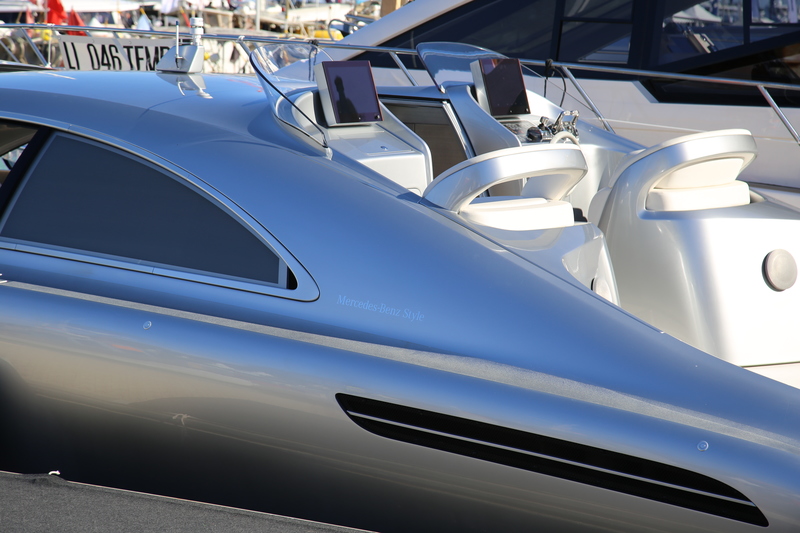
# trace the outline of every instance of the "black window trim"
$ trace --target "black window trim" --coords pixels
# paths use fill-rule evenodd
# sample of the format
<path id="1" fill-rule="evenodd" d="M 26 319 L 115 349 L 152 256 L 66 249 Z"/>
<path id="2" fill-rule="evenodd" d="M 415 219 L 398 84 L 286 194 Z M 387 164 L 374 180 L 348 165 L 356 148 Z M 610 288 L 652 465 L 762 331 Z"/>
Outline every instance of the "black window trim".
<path id="1" fill-rule="evenodd" d="M 475 156 L 475 152 L 461 123 L 452 107 L 451 103 L 446 100 L 433 100 L 426 98 L 407 97 L 398 95 L 381 95 L 379 90 L 379 100 L 383 103 L 402 105 L 408 105 L 416 107 L 435 107 L 443 109 L 455 132 L 464 150 L 467 159 Z"/>
<path id="2" fill-rule="evenodd" d="M 292 254 L 285 249 L 274 236 L 234 202 L 202 179 L 148 151 L 114 137 L 101 134 L 96 131 L 62 124 L 56 121 L 35 123 L 26 117 L 5 114 L 0 119 L 28 124 L 40 129 L 29 144 L 34 150 L 26 150 L 9 175 L 0 195 L 0 228 L 4 222 L 14 202 L 19 185 L 23 185 L 29 168 L 38 158 L 40 152 L 52 135 L 59 134 L 95 143 L 118 150 L 128 156 L 153 166 L 211 202 L 237 221 L 278 257 L 281 276 L 278 284 L 242 279 L 151 262 L 145 262 L 81 250 L 76 250 L 0 237 L 0 249 L 5 249 L 131 271 L 151 274 L 159 276 L 301 301 L 313 301 L 319 298 L 319 289 L 312 277 Z M 14 179 L 14 183 L 9 183 L 8 178 Z"/>

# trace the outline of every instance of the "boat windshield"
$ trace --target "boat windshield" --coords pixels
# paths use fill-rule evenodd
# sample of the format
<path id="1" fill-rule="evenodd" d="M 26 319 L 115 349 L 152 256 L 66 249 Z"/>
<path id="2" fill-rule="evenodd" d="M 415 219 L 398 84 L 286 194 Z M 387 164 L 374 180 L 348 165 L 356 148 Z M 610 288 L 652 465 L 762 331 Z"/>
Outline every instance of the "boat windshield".
<path id="1" fill-rule="evenodd" d="M 422 64 L 436 84 L 440 88 L 447 82 L 454 82 L 473 83 L 473 78 L 470 65 L 477 60 L 487 58 L 505 58 L 506 56 L 478 46 L 458 43 L 440 42 L 430 42 L 417 45 L 416 50 Z M 534 72 L 523 66 L 523 72 L 527 75 L 536 75 Z"/>
<path id="2" fill-rule="evenodd" d="M 440 42 L 420 43 L 416 48 L 419 57 L 425 68 L 438 87 L 441 88 L 445 82 L 472 82 L 472 76 L 469 64 L 479 59 L 488 58 L 501 58 L 505 56 L 478 46 L 456 43 Z"/>
<path id="3" fill-rule="evenodd" d="M 310 82 L 315 82 L 314 75 L 314 66 L 319 62 L 331 60 L 330 56 L 314 44 L 306 42 L 290 42 L 292 43 L 269 44 L 256 48 L 251 55 L 251 61 L 260 73 L 264 73 L 278 80 L 290 80 Z"/>
<path id="4" fill-rule="evenodd" d="M 270 102 L 270 108 L 280 121 L 293 128 L 325 148 L 328 146 L 325 132 L 313 118 L 313 107 L 304 109 L 295 102 L 299 96 L 316 88 L 314 73 L 314 66 L 320 62 L 330 60 L 330 56 L 313 43 L 282 43 L 266 45 L 255 49 L 250 55 L 250 61 Z"/>

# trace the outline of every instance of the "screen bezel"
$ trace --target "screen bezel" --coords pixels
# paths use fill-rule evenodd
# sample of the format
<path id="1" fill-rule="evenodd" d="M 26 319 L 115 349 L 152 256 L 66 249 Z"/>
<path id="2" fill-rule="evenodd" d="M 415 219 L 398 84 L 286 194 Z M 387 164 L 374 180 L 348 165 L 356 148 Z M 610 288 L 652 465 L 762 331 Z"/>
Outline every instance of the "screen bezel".
<path id="1" fill-rule="evenodd" d="M 520 62 L 515 58 L 482 58 L 477 60 L 480 72 L 482 89 L 486 97 L 487 112 L 494 117 L 502 117 L 524 115 L 530 114 L 530 109 Z M 516 98 L 512 102 L 509 93 L 516 94 Z"/>
<path id="2" fill-rule="evenodd" d="M 324 87 L 318 82 L 328 125 L 335 126 L 367 124 L 384 121 L 369 61 L 326 61 L 321 63 L 324 80 Z M 337 76 L 342 80 L 343 95 L 350 89 L 351 94 L 357 94 L 358 98 L 354 99 L 347 98 L 354 106 L 355 116 L 342 116 L 340 102 L 340 92 L 336 85 Z"/>

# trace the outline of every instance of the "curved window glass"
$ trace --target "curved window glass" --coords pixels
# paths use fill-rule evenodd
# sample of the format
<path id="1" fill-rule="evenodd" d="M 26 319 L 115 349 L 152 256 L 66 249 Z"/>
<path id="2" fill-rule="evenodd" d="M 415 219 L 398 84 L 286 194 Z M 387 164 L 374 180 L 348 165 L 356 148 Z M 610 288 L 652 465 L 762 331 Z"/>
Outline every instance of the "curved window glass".
<path id="1" fill-rule="evenodd" d="M 262 240 L 208 197 L 191 188 L 161 168 L 116 149 L 95 142 L 56 133 L 49 140 L 33 163 L 13 200 L 0 228 L 0 236 L 8 239 L 118 259 L 131 263 L 164 267 L 220 277 L 286 286 L 286 265 Z"/>
<path id="2" fill-rule="evenodd" d="M 424 140 L 429 147 L 431 152 L 433 168 L 433 175 L 437 176 L 453 166 L 465 160 L 467 156 L 464 146 L 451 121 L 441 103 L 428 103 L 416 101 L 407 101 L 387 99 L 383 99 L 382 103 L 402 122 Z"/>
<path id="3" fill-rule="evenodd" d="M 800 26 L 797 0 L 472 0 L 378 45 L 414 49 L 419 43 L 437 41 L 456 42 L 480 46 L 511 57 L 536 60 L 554 59 L 562 62 L 599 64 L 637 69 L 684 73 L 800 85 Z M 660 101 L 729 103 L 751 105 L 767 105 L 756 89 L 717 85 L 706 87 L 693 83 L 649 82 L 647 86 Z M 374 66 L 396 68 L 387 54 L 366 53 L 358 57 L 372 61 Z M 797 105 L 797 95 L 776 90 L 773 95 L 780 105 Z M 578 76 L 615 78 L 620 75 L 594 72 L 587 74 L 575 69 Z M 409 68 L 423 68 L 415 59 L 399 55 Z"/>
<path id="4" fill-rule="evenodd" d="M 549 0 L 475 0 L 380 44 L 400 48 L 415 48 L 418 43 L 439 41 L 456 42 L 477 45 L 513 57 L 535 59 L 553 58 L 563 61 L 603 61 L 624 64 L 627 60 L 631 29 L 633 0 L 568 0 L 563 4 Z M 360 56 L 371 61 L 374 66 L 392 67 L 392 60 L 373 53 Z M 412 59 L 402 56 L 410 68 L 421 68 Z"/>
<path id="5" fill-rule="evenodd" d="M 795 0 L 727 0 L 707 1 L 665 0 L 661 13 L 661 31 L 657 45 L 657 69 L 720 77 L 768 82 L 796 84 L 800 81 L 800 29 L 797 4 Z M 648 87 L 660 101 L 748 105 L 768 105 L 756 88 L 713 85 L 691 82 L 649 82 Z M 780 106 L 797 106 L 800 102 L 800 92 L 771 90 L 772 96 Z"/>
<path id="6" fill-rule="evenodd" d="M 0 184 L 2 183 L 7 173 L 14 165 L 24 149 L 26 145 L 33 137 L 36 132 L 35 128 L 27 126 L 10 123 L 0 122 Z"/>
<path id="7" fill-rule="evenodd" d="M 418 43 L 440 41 L 457 42 L 476 45 L 514 57 L 550 57 L 553 34 L 553 23 L 556 3 L 551 0 L 476 0 L 451 11 L 381 44 L 401 48 L 415 48 Z M 393 67 L 393 61 L 384 54 L 362 54 L 362 58 L 369 59 L 374 66 Z M 413 68 L 422 68 L 414 59 L 401 56 Z"/>
<path id="8" fill-rule="evenodd" d="M 747 44 L 752 54 L 766 49 L 757 43 L 800 31 L 796 0 L 736 0 L 699 1 L 675 0 L 666 0 L 661 11 L 662 20 L 657 63 L 663 65 L 697 57 L 700 63 L 706 64 L 730 59 L 731 53 L 721 53 Z M 738 56 L 744 55 L 739 51 Z"/>

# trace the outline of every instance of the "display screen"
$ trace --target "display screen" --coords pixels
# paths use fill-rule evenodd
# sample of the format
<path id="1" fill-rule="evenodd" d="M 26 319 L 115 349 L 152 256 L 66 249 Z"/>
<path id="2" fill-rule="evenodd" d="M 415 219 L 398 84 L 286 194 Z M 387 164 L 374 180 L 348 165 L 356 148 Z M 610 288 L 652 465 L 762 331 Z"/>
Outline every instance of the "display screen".
<path id="1" fill-rule="evenodd" d="M 490 115 L 495 116 L 524 115 L 530 112 L 520 64 L 519 60 L 511 58 L 488 58 L 479 60 L 485 90 L 489 105 Z"/>
<path id="2" fill-rule="evenodd" d="M 369 61 L 329 61 L 323 63 L 327 87 L 336 124 L 346 124 L 376 122 L 383 120 Z"/>

